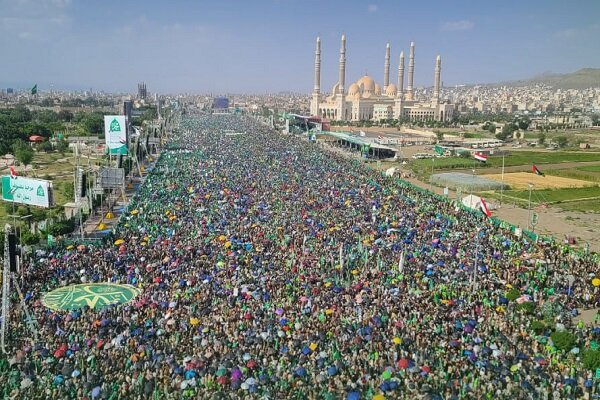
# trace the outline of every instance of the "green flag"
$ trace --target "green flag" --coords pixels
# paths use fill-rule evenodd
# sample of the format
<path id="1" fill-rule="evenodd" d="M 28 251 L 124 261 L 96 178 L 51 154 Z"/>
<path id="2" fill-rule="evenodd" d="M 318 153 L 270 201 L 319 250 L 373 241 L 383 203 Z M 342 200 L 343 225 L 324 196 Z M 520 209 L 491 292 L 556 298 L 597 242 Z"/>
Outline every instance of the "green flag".
<path id="1" fill-rule="evenodd" d="M 37 88 L 37 84 L 36 84 L 32 87 L 31 92 L 32 96 L 33 95 L 37 94 L 38 90 Z"/>

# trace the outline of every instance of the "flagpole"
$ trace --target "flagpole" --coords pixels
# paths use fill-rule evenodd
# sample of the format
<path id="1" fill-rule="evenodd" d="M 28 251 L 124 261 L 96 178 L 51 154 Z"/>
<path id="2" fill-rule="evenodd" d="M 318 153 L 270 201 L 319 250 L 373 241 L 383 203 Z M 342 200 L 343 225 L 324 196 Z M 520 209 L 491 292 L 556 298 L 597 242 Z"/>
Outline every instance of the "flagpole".
<path id="1" fill-rule="evenodd" d="M 533 184 L 531 183 L 528 184 L 529 190 L 528 211 L 528 217 L 527 226 L 527 230 L 530 231 L 531 212 L 531 197 Z"/>
<path id="2" fill-rule="evenodd" d="M 503 197 L 504 180 L 505 164 L 505 155 L 503 152 L 502 158 L 502 162 L 501 185 L 501 192 L 500 201 L 500 205 L 502 205 Z"/>

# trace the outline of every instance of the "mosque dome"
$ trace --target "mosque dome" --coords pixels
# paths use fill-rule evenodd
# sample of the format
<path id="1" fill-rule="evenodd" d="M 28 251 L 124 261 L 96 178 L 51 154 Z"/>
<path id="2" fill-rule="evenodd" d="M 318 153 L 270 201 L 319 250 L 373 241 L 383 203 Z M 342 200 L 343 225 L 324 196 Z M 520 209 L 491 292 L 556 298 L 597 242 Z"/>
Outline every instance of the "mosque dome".
<path id="1" fill-rule="evenodd" d="M 387 88 L 386 87 L 385 95 L 388 96 L 395 96 L 397 93 L 397 88 L 395 84 L 389 84 Z"/>
<path id="2" fill-rule="evenodd" d="M 352 83 L 354 84 L 351 84 L 348 90 L 348 94 L 349 96 L 353 96 L 357 94 L 360 94 L 360 90 L 358 85 L 356 83 Z"/>
<path id="3" fill-rule="evenodd" d="M 356 82 L 357 86 L 361 89 L 363 94 L 374 93 L 375 91 L 375 83 L 372 78 L 367 75 L 365 75 Z"/>
<path id="4" fill-rule="evenodd" d="M 381 95 L 382 91 L 380 86 L 377 84 L 375 84 L 375 91 L 374 89 L 375 95 Z"/>

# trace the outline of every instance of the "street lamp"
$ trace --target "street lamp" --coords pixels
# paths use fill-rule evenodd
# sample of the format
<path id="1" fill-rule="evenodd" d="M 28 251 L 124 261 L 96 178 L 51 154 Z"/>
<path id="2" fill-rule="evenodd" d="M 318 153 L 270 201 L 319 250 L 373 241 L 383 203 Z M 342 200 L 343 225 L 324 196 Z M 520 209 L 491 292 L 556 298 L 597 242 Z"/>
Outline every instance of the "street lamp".
<path id="1" fill-rule="evenodd" d="M 529 192 L 528 207 L 528 216 L 527 227 L 528 231 L 530 231 L 531 217 L 531 199 L 532 189 L 534 185 L 532 183 L 528 183 Z"/>

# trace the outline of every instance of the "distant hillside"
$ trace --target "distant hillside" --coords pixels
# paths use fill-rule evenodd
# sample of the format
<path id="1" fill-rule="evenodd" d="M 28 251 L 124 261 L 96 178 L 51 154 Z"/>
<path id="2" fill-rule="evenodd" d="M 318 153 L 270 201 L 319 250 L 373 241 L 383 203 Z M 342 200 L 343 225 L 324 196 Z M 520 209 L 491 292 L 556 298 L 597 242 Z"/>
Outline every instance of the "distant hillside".
<path id="1" fill-rule="evenodd" d="M 551 86 L 555 88 L 566 89 L 584 89 L 592 87 L 600 87 L 600 68 L 584 68 L 572 73 L 565 74 L 545 73 L 536 77 L 526 80 L 507 82 L 506 85 L 515 86 L 523 86 L 543 83 Z"/>

